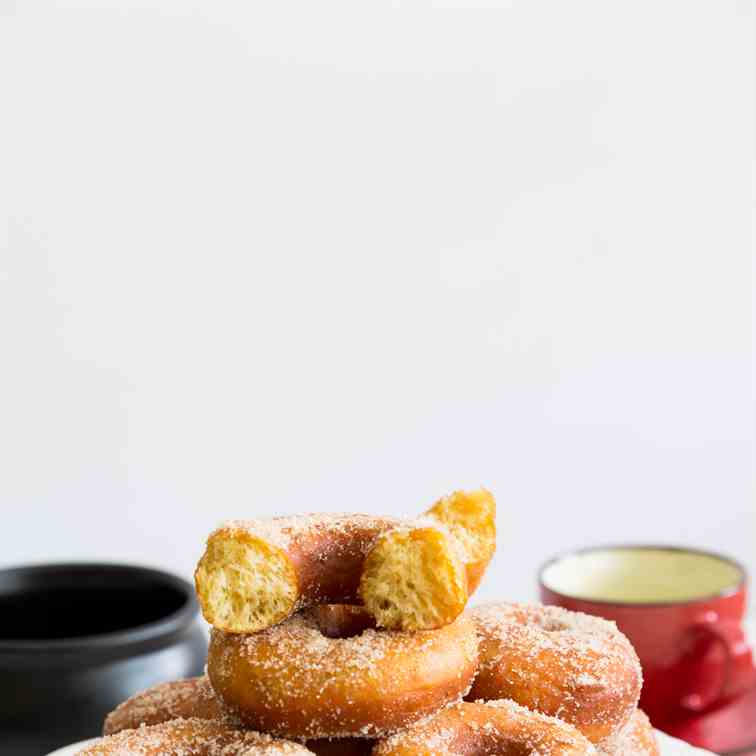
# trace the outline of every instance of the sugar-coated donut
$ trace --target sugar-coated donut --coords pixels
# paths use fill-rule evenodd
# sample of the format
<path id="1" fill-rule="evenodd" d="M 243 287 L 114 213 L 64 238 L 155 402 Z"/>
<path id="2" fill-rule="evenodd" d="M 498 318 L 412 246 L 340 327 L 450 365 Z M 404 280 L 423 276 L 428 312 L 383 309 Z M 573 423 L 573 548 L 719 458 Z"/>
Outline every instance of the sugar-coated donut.
<path id="1" fill-rule="evenodd" d="M 476 624 L 479 637 L 480 668 L 467 700 L 509 698 L 527 707 L 561 719 L 573 725 L 595 744 L 615 736 L 627 725 L 636 708 L 642 683 L 642 676 L 638 658 L 631 644 L 613 622 L 551 606 L 508 604 L 492 604 L 472 609 L 469 613 Z"/>
<path id="2" fill-rule="evenodd" d="M 306 756 L 312 753 L 304 746 L 294 742 L 276 739 L 267 734 L 239 730 L 219 722 L 199 719 L 175 719 L 164 723 L 127 730 L 102 738 L 79 751 L 76 756 L 272 756 L 279 754 L 287 756 Z"/>
<path id="3" fill-rule="evenodd" d="M 615 739 L 601 745 L 599 752 L 603 756 L 661 756 L 653 729 L 647 716 L 640 710 L 636 710 L 627 726 Z"/>
<path id="4" fill-rule="evenodd" d="M 214 692 L 207 677 L 203 676 L 156 685 L 129 698 L 106 717 L 103 732 L 105 736 L 146 725 L 155 725 L 181 718 L 186 719 L 194 718 L 213 721 L 242 729 L 240 723 Z M 375 741 L 363 738 L 311 739 L 305 742 L 306 748 L 318 756 L 369 756 Z M 356 623 L 365 623 L 365 617 L 352 611 L 359 607 L 342 607 L 346 611 L 337 615 L 354 616 Z M 336 619 L 326 617 L 332 624 Z"/>
<path id="5" fill-rule="evenodd" d="M 366 629 L 350 637 L 328 637 L 323 633 L 317 611 L 307 610 L 272 628 L 248 636 L 212 630 L 208 658 L 208 675 L 215 691 L 247 726 L 287 737 L 299 738 L 380 737 L 432 714 L 441 707 L 460 699 L 468 690 L 477 669 L 477 638 L 472 620 L 464 614 L 450 624 L 436 630 L 409 632 Z M 334 636 L 333 617 L 326 628 Z M 343 634 L 348 636 L 352 627 L 350 619 Z"/>
<path id="6" fill-rule="evenodd" d="M 504 756 L 593 756 L 596 752 L 594 746 L 572 726 L 558 719 L 534 712 L 511 701 L 491 701 L 484 703 L 461 703 L 443 710 L 433 717 L 379 742 L 373 752 L 373 756 L 483 756 L 493 754 Z"/>
<path id="7" fill-rule="evenodd" d="M 410 522 L 366 515 L 315 514 L 266 520 L 228 521 L 212 534 L 194 575 L 197 593 L 204 618 L 214 627 L 229 632 L 247 633 L 259 631 L 282 621 L 299 610 L 317 604 L 364 603 L 382 627 L 397 629 L 432 629 L 452 621 L 463 610 L 470 593 L 476 587 L 495 549 L 495 504 L 490 492 L 479 491 L 470 493 L 458 492 L 437 502 L 421 519 Z"/>
<path id="8" fill-rule="evenodd" d="M 136 694 L 120 704 L 106 717 L 103 728 L 103 735 L 111 735 L 123 730 L 132 729 L 145 725 L 154 725 L 180 718 L 195 718 L 205 720 L 214 720 L 223 724 L 238 725 L 238 722 L 214 692 L 206 676 L 203 676 L 160 684 Z"/>
<path id="9" fill-rule="evenodd" d="M 379 534 L 400 524 L 398 519 L 359 515 L 313 514 L 264 520 L 228 521 L 210 535 L 205 552 L 199 561 L 195 574 L 197 594 L 204 617 L 214 627 L 230 632 L 255 632 L 279 623 L 303 607 L 319 603 L 356 603 L 358 584 L 365 556 Z"/>

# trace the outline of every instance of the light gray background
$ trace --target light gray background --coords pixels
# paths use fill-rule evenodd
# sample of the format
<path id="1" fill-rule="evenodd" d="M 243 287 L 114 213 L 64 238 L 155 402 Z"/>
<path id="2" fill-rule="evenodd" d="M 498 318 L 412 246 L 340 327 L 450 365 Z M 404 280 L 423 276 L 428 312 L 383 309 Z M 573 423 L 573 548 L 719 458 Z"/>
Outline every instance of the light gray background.
<path id="1" fill-rule="evenodd" d="M 517 599 L 533 596 L 535 567 L 553 552 L 584 544 L 634 540 L 696 544 L 732 553 L 754 567 L 753 241 L 754 25 L 752 1 L 559 2 L 409 3 L 90 2 L 0 2 L 0 564 L 61 559 L 106 559 L 158 564 L 189 575 L 209 529 L 224 518 L 319 510 L 415 513 L 452 488 L 485 484 L 497 494 L 500 512 L 499 554 L 482 594 Z"/>

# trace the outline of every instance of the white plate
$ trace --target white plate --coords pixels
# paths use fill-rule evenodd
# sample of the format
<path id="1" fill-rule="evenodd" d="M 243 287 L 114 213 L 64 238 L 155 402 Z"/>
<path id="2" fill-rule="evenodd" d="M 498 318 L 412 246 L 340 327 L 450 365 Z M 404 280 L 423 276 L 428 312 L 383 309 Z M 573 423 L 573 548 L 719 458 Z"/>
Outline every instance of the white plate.
<path id="1" fill-rule="evenodd" d="M 82 748 L 91 743 L 94 743 L 98 738 L 78 742 L 62 748 L 48 754 L 48 756 L 73 756 Z"/>
<path id="2" fill-rule="evenodd" d="M 704 754 L 709 754 L 709 752 L 693 748 L 686 744 L 661 733 L 657 733 L 658 742 L 663 756 L 694 756 Z M 94 740 L 86 740 L 55 751 L 47 756 L 74 756 L 79 749 L 90 743 L 94 742 Z"/>
<path id="3" fill-rule="evenodd" d="M 701 749 L 693 748 L 684 742 L 657 731 L 656 735 L 662 756 L 693 756 L 712 753 Z"/>

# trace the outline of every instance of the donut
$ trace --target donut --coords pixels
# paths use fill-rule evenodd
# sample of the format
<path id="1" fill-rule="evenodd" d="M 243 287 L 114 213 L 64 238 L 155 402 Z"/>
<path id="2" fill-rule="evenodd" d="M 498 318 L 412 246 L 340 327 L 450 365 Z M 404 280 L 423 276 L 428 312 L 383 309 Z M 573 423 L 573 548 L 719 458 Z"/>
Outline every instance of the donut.
<path id="1" fill-rule="evenodd" d="M 353 622 L 344 624 L 342 637 L 335 637 L 335 615 L 331 616 L 324 635 L 319 611 L 308 610 L 298 613 L 281 624 L 252 635 L 231 634 L 215 629 L 211 633 L 207 672 L 214 690 L 247 726 L 282 736 L 305 739 L 350 737 L 377 738 L 434 713 L 443 706 L 460 699 L 469 689 L 477 668 L 477 642 L 474 624 L 466 614 L 440 629 L 412 632 L 364 629 L 352 636 Z"/>
<path id="2" fill-rule="evenodd" d="M 146 725 L 155 725 L 181 718 L 211 720 L 234 727 L 241 728 L 237 718 L 225 706 L 213 690 L 207 677 L 203 676 L 156 685 L 131 697 L 122 703 L 106 717 L 103 730 L 105 736 Z M 375 741 L 362 738 L 313 739 L 305 742 L 306 748 L 318 756 L 369 756 Z M 347 617 L 358 607 L 344 607 Z M 358 615 L 355 621 L 364 622 L 365 618 Z M 332 617 L 326 620 L 333 622 Z"/>
<path id="3" fill-rule="evenodd" d="M 645 713 L 638 709 L 634 713 L 625 729 L 619 734 L 615 740 L 601 745 L 599 752 L 603 756 L 661 756 L 651 723 Z"/>
<path id="4" fill-rule="evenodd" d="M 491 701 L 484 703 L 461 703 L 445 709 L 433 717 L 381 741 L 374 747 L 373 756 L 479 756 L 494 754 L 501 756 L 579 756 L 596 754 L 594 746 L 572 726 L 558 719 L 534 712 L 511 701 Z"/>
<path id="5" fill-rule="evenodd" d="M 114 734 L 123 730 L 138 728 L 143 725 L 154 725 L 180 718 L 194 718 L 204 720 L 214 720 L 221 724 L 238 725 L 238 722 L 214 692 L 206 676 L 159 684 L 133 696 L 117 706 L 105 719 L 103 730 L 105 736 Z"/>
<path id="6" fill-rule="evenodd" d="M 298 743 L 275 739 L 269 735 L 250 731 L 243 731 L 218 722 L 193 718 L 189 719 L 177 719 L 159 724 L 122 731 L 116 734 L 101 738 L 78 752 L 76 756 L 272 756 L 280 754 L 287 756 L 305 756 L 311 753 L 306 747 Z"/>
<path id="7" fill-rule="evenodd" d="M 228 521 L 211 534 L 195 572 L 196 590 L 204 618 L 214 627 L 227 632 L 252 633 L 274 626 L 300 610 L 316 604 L 364 604 L 382 627 L 405 630 L 437 628 L 454 620 L 463 611 L 470 593 L 476 588 L 495 548 L 495 501 L 488 491 L 457 492 L 439 501 L 419 520 L 411 521 L 357 514 L 317 514 L 259 520 Z"/>
<path id="8" fill-rule="evenodd" d="M 103 734 L 107 736 L 126 729 L 132 729 L 140 726 L 157 724 L 179 718 L 195 718 L 213 720 L 240 727 L 239 720 L 215 693 L 207 676 L 196 677 L 158 684 L 132 696 L 120 704 L 106 717 L 103 727 Z M 311 609 L 322 632 L 326 637 L 353 636 L 375 626 L 374 620 L 362 607 L 346 605 L 321 605 Z M 343 738 L 335 741 L 325 740 L 311 748 L 314 752 L 334 750 L 344 746 Z M 367 741 L 360 740 L 360 748 Z"/>
<path id="9" fill-rule="evenodd" d="M 476 625 L 479 639 L 480 667 L 467 700 L 509 698 L 524 706 L 564 720 L 573 725 L 593 743 L 599 743 L 615 736 L 627 725 L 636 708 L 642 683 L 642 675 L 637 655 L 630 643 L 613 622 L 551 606 L 511 604 L 491 604 L 472 609 L 469 613 Z"/>

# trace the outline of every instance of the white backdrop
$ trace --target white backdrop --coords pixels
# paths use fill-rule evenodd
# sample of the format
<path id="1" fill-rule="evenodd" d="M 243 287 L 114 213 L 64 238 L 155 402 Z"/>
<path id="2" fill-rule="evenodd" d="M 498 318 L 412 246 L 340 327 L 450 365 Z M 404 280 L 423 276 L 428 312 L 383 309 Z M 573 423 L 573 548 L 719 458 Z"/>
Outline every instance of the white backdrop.
<path id="1" fill-rule="evenodd" d="M 753 311 L 754 5 L 751 1 L 558 2 L 414 3 L 264 3 L 176 0 L 57 3 L 0 0 L 0 564 L 63 559 L 127 560 L 162 565 L 189 575 L 208 530 L 223 518 L 327 509 L 415 513 L 452 488 L 486 484 L 499 498 L 500 548 L 485 596 L 532 597 L 536 566 L 554 551 L 591 543 L 634 540 L 697 544 L 732 553 L 755 569 Z"/>

